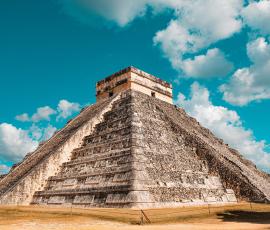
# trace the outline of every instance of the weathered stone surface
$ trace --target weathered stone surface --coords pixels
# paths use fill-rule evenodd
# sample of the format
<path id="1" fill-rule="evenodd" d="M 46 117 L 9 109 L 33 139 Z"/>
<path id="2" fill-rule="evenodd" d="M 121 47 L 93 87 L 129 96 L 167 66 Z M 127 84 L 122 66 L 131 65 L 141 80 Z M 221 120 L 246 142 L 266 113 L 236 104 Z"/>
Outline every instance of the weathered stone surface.
<path id="1" fill-rule="evenodd" d="M 242 200 L 270 201 L 270 190 L 269 175 L 260 171 L 250 162 L 246 160 L 236 151 L 230 148 L 208 130 L 204 128 L 194 119 L 188 116 L 183 110 L 163 101 L 136 91 L 128 90 L 121 93 L 116 97 L 96 105 L 85 110 L 64 128 L 65 140 L 61 140 L 61 131 L 52 138 L 60 141 L 51 147 L 51 141 L 46 142 L 40 149 L 30 155 L 9 174 L 0 181 L 1 194 L 0 199 L 1 204 L 14 203 L 52 205 L 74 205 L 84 207 L 152 207 L 177 206 L 189 204 L 220 203 L 236 202 Z M 70 146 L 63 155 L 62 150 L 65 145 Z M 25 173 L 24 166 L 29 164 L 28 171 Z M 75 134 L 76 140 L 69 141 Z M 77 118 L 85 122 L 76 122 Z M 38 163 L 34 160 L 37 156 Z"/>
<path id="2" fill-rule="evenodd" d="M 0 175 L 0 182 L 2 178 L 3 179 L 6 175 L 7 174 L 4 174 Z"/>

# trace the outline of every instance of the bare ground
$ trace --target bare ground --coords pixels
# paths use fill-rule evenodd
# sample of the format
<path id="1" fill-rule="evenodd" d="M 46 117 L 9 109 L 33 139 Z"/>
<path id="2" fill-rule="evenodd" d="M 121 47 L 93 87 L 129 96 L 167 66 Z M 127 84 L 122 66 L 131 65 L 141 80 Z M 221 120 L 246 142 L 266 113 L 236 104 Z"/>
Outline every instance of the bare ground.
<path id="1" fill-rule="evenodd" d="M 23 206 L 4 206 L 0 207 L 0 230 L 41 230 L 45 229 L 56 230 L 112 230 L 116 229 L 123 230 L 134 230 L 138 229 L 147 230 L 179 230 L 183 229 L 206 230 L 226 229 L 230 230 L 239 229 L 270 229 L 270 205 L 249 204 L 245 203 L 236 205 L 219 207 L 215 206 L 210 206 L 210 214 L 207 206 L 178 208 L 148 209 L 144 210 L 146 217 L 148 217 L 151 223 L 148 223 L 144 215 L 143 219 L 144 225 L 141 225 L 142 214 L 140 210 L 126 209 L 94 209 L 58 208 Z"/>

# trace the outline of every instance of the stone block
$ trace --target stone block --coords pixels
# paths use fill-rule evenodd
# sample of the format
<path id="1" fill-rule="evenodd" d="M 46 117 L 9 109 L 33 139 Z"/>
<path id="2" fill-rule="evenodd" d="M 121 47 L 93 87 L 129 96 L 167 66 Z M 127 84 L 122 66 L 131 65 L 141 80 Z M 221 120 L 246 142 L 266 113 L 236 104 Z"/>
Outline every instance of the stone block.
<path id="1" fill-rule="evenodd" d="M 65 203 L 65 196 L 51 196 L 48 201 L 48 204 L 61 204 Z"/>
<path id="2" fill-rule="evenodd" d="M 92 204 L 94 200 L 95 196 L 93 195 L 76 195 L 73 201 L 73 204 Z"/>
<path id="3" fill-rule="evenodd" d="M 232 194 L 233 193 L 229 194 L 226 194 L 227 198 L 229 202 L 237 202 L 237 199 L 234 193 Z"/>

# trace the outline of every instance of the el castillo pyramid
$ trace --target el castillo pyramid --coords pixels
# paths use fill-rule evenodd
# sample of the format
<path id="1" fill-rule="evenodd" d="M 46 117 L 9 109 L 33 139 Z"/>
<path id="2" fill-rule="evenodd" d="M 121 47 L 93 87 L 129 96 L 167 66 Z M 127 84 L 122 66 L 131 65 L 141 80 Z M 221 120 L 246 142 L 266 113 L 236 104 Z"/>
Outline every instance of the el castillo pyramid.
<path id="1" fill-rule="evenodd" d="M 265 202 L 270 202 L 270 179 L 269 175 L 257 169 L 255 165 L 241 156 L 237 151 L 231 148 L 213 135 L 209 130 L 201 126 L 195 119 L 188 116 L 183 109 L 172 105 L 172 87 L 169 83 L 133 67 L 128 67 L 98 82 L 96 86 L 96 92 L 97 102 L 81 111 L 79 115 L 67 123 L 65 127 L 57 132 L 47 141 L 41 145 L 33 152 L 26 155 L 22 162 L 14 166 L 9 173 L 0 179 L 0 204 L 69 205 L 84 207 L 170 207 L 185 205 L 195 205 L 209 203 L 221 204 L 246 200 Z"/>

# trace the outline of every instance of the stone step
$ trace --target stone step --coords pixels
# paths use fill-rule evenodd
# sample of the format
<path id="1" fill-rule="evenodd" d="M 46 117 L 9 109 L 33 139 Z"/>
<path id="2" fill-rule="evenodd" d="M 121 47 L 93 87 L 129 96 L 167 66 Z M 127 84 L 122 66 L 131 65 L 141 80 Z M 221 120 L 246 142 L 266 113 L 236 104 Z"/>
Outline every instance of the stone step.
<path id="1" fill-rule="evenodd" d="M 34 196 L 44 196 L 65 195 L 73 195 L 82 194 L 86 194 L 107 193 L 107 191 L 113 192 L 126 191 L 130 191 L 131 189 L 130 185 L 117 185 L 113 186 L 105 186 L 97 188 L 92 188 L 74 189 L 65 190 L 49 191 L 39 191 L 35 192 Z"/>
<path id="2" fill-rule="evenodd" d="M 77 169 L 82 168 L 80 169 L 87 168 L 90 170 L 90 166 L 93 171 L 96 168 L 100 168 L 98 169 L 109 167 L 117 167 L 126 164 L 130 164 L 134 162 L 133 158 L 129 153 L 129 155 L 117 157 L 115 157 L 112 159 L 109 158 L 109 157 L 102 159 L 90 160 L 86 162 L 77 164 L 70 164 L 70 163 L 63 166 L 62 169 L 63 172 L 68 170 Z M 142 161 L 135 161 L 143 164 L 145 163 Z"/>
<path id="3" fill-rule="evenodd" d="M 84 138 L 84 146 L 89 144 L 94 143 L 104 142 L 110 140 L 114 140 L 123 138 L 124 136 L 131 135 L 131 126 L 130 124 L 125 126 L 112 129 L 113 130 L 106 130 L 100 133 L 95 133 Z"/>
<path id="4" fill-rule="evenodd" d="M 99 154 L 92 153 L 88 153 L 90 154 L 83 157 L 80 157 L 78 152 L 78 155 L 73 155 L 71 159 L 71 161 L 64 163 L 63 166 L 68 165 L 79 164 L 84 163 L 95 160 L 100 159 L 114 158 L 117 157 L 126 156 L 131 154 L 131 149 L 129 148 L 124 148 L 126 149 L 108 151 L 108 152 L 102 154 L 98 153 Z M 87 153 L 87 148 L 86 151 L 85 149 L 86 153 Z"/>
<path id="5" fill-rule="evenodd" d="M 131 137 L 124 137 L 120 140 L 113 140 L 107 141 L 103 143 L 91 144 L 84 146 L 80 148 L 75 149 L 73 152 L 75 154 L 82 151 L 86 150 L 91 153 L 93 152 L 96 153 L 104 153 L 110 151 L 120 149 L 118 150 L 129 148 L 133 145 Z"/>
<path id="6" fill-rule="evenodd" d="M 93 187 L 99 187 L 104 185 L 108 186 L 109 185 L 130 184 L 134 185 L 136 180 L 136 184 L 140 185 L 141 189 L 144 186 L 149 186 L 153 184 L 149 177 L 138 171 L 135 175 L 134 172 L 128 171 L 129 172 L 124 172 L 113 174 L 104 174 L 92 176 L 84 178 L 66 178 L 63 180 L 50 180 L 47 184 L 44 190 L 56 190 L 76 188 Z"/>
<path id="7" fill-rule="evenodd" d="M 226 191 L 219 189 L 196 188 L 179 187 L 161 187 L 157 188 L 149 188 L 150 194 L 157 199 L 156 200 L 156 201 L 161 202 L 184 202 L 188 200 L 192 201 L 193 200 L 201 200 L 203 201 L 212 200 L 212 202 L 222 201 L 222 196 L 226 195 Z"/>
<path id="8" fill-rule="evenodd" d="M 61 180 L 77 178 L 78 179 L 86 178 L 88 177 L 100 175 L 113 175 L 118 173 L 122 173 L 129 172 L 133 170 L 134 171 L 130 166 L 125 166 L 127 167 L 118 168 L 114 170 L 110 169 L 109 169 L 102 171 L 98 171 L 89 173 L 82 175 L 75 175 L 65 176 L 59 175 L 50 177 L 48 180 L 48 182 L 51 181 L 57 181 Z"/>
<path id="9" fill-rule="evenodd" d="M 129 114 L 132 112 L 132 109 L 130 105 L 132 103 L 129 103 L 125 100 L 121 101 L 123 102 L 119 101 L 114 103 L 119 103 L 113 105 L 112 109 L 104 114 L 104 120 L 112 120 L 116 118 L 119 118 L 119 116 Z M 123 104 L 120 104 L 121 103 Z"/>
<path id="10" fill-rule="evenodd" d="M 109 128 L 107 127 L 111 128 L 120 126 L 118 125 L 120 124 L 124 124 L 131 123 L 131 119 L 129 115 L 125 114 L 124 115 L 115 119 L 111 120 L 105 120 L 97 125 L 96 125 L 95 129 L 95 133 L 103 132 L 105 130 Z"/>
<path id="11" fill-rule="evenodd" d="M 61 171 L 60 172 L 61 175 L 83 175 L 87 172 L 93 172 L 97 171 L 101 172 L 103 170 L 108 170 L 119 169 L 125 167 L 135 167 L 138 169 L 140 169 L 145 166 L 146 163 L 142 161 L 135 160 L 130 156 L 126 157 L 124 157 L 115 161 L 110 162 L 106 161 L 92 161 L 91 163 L 85 164 L 79 164 L 63 167 Z"/>

